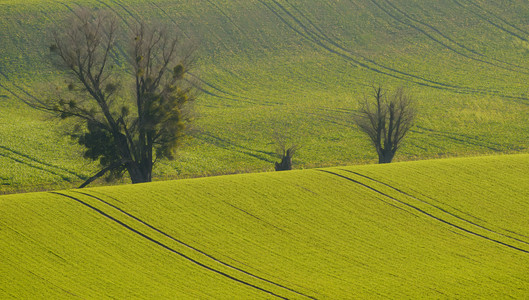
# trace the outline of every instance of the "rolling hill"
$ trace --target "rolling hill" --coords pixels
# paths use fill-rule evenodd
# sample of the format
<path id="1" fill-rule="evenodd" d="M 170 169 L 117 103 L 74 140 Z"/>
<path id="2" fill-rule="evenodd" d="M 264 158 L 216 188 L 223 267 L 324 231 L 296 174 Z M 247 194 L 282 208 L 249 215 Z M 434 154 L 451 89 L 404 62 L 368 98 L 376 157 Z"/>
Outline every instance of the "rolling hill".
<path id="1" fill-rule="evenodd" d="M 427 298 L 524 298 L 529 294 L 529 229 L 527 225 L 529 192 L 526 171 L 529 165 L 529 154 L 452 159 L 255 174 L 244 174 L 133 185 L 0 196 L 0 248 L 2 255 L 0 266 L 0 298 L 153 298 L 276 299 Z"/>
<path id="2" fill-rule="evenodd" d="M 161 161 L 155 171 L 158 179 L 272 170 L 275 159 L 273 137 L 277 131 L 285 135 L 293 142 L 303 147 L 294 161 L 298 169 L 372 162 L 375 156 L 368 142 L 351 122 L 357 101 L 369 93 L 373 83 L 380 83 L 389 88 L 404 85 L 419 103 L 420 119 L 397 156 L 400 161 L 441 157 L 527 152 L 529 135 L 527 82 L 529 78 L 529 8 L 524 1 L 470 1 L 352 0 L 344 1 L 258 0 L 246 1 L 90 0 L 63 1 L 49 0 L 3 0 L 0 6 L 0 192 L 39 190 L 52 187 L 73 187 L 95 172 L 97 166 L 80 159 L 80 150 L 70 139 L 61 136 L 63 124 L 27 107 L 21 100 L 47 97 L 51 83 L 63 84 L 63 77 L 50 67 L 48 49 L 50 31 L 79 5 L 110 10 L 121 16 L 123 28 L 131 27 L 138 19 L 157 20 L 177 25 L 188 35 L 198 40 L 197 65 L 192 74 L 200 79 L 203 92 L 196 106 L 199 116 L 193 136 L 182 149 L 176 162 Z"/>

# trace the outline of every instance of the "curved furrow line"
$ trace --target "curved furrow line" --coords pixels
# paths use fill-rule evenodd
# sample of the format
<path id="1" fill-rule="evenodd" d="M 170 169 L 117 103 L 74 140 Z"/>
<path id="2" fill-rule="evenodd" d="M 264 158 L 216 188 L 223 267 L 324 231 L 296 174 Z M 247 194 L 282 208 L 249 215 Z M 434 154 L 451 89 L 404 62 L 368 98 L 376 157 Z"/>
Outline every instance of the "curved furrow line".
<path id="1" fill-rule="evenodd" d="M 7 74 L 2 71 L 2 69 L 0 69 L 0 75 L 2 75 L 4 77 L 9 81 L 9 78 Z"/>
<path id="2" fill-rule="evenodd" d="M 374 192 L 412 209 L 422 214 L 449 226 L 470 234 L 484 239 L 498 244 L 512 249 L 518 251 L 529 254 L 529 251 L 515 246 L 483 235 L 455 224 L 440 217 L 438 217 L 420 208 L 405 202 L 397 199 L 370 186 L 348 177 L 326 170 L 318 170 L 347 180 L 364 187 Z M 401 209 L 399 206 L 392 205 Z M 384 201 L 382 202 L 389 203 Z"/>
<path id="3" fill-rule="evenodd" d="M 407 79 L 370 66 L 369 65 L 358 60 L 351 56 L 344 53 L 339 52 L 336 50 L 325 44 L 319 39 L 312 37 L 310 33 L 306 28 L 302 29 L 305 33 L 300 30 L 296 28 L 283 17 L 279 12 L 275 10 L 269 5 L 262 0 L 258 0 L 261 4 L 271 11 L 277 17 L 287 26 L 295 32 L 301 36 L 333 54 L 337 55 L 345 60 L 364 68 L 377 73 L 398 79 L 406 81 Z M 422 82 L 412 80 L 410 81 L 417 84 L 436 88 L 443 89 L 442 87 L 432 86 Z M 298 24 L 303 24 L 296 19 Z M 365 57 L 361 56 L 360 57 L 365 59 Z"/>
<path id="4" fill-rule="evenodd" d="M 299 25 L 306 34 L 297 30 L 280 15 L 262 1 L 258 1 L 270 9 L 288 26 L 302 36 L 322 47 L 330 52 L 339 56 L 369 70 L 398 79 L 408 81 L 423 86 L 449 91 L 460 94 L 469 94 L 492 95 L 514 100 L 523 101 L 522 104 L 529 105 L 526 101 L 529 100 L 527 97 L 507 95 L 495 90 L 480 90 L 468 87 L 464 87 L 435 81 L 429 79 L 388 67 L 364 56 L 350 51 L 325 35 L 320 33 L 324 31 L 320 29 L 312 22 L 310 22 L 312 25 L 320 34 L 315 33 L 314 31 L 309 29 L 298 19 L 294 16 L 279 3 L 279 7 Z M 373 67 L 361 62 L 353 57 L 354 55 L 375 66 Z M 323 43 L 326 42 L 340 50 L 340 52 Z M 309 19 L 306 16 L 302 15 L 305 19 Z M 398 74 L 406 77 L 400 77 Z M 271 1 L 278 3 L 276 0 Z M 311 37 L 309 39 L 308 33 Z M 352 0 L 349 0 L 352 4 Z M 394 72 L 395 74 L 389 73 Z"/>
<path id="5" fill-rule="evenodd" d="M 346 172 L 351 173 L 377 183 L 385 186 L 400 193 L 401 194 L 425 204 L 453 217 L 462 221 L 468 223 L 473 226 L 475 226 L 489 232 L 511 239 L 527 245 L 529 245 L 529 242 L 523 240 L 512 236 L 501 233 L 486 227 L 478 224 L 448 211 L 443 208 L 426 201 L 418 198 L 410 194 L 388 184 L 370 177 L 357 172 L 352 171 L 344 169 L 339 169 Z M 464 213 L 472 217 L 474 217 L 466 213 Z"/>
<path id="6" fill-rule="evenodd" d="M 139 24 L 141 23 L 141 17 L 137 15 L 135 15 L 120 2 L 119 2 L 116 0 L 109 0 L 114 3 L 120 7 L 135 21 Z"/>
<path id="7" fill-rule="evenodd" d="M 492 93 L 503 97 L 524 100 L 529 100 L 529 98 L 502 95 L 497 91 L 480 90 L 448 84 L 431 80 L 412 74 L 388 67 L 357 53 L 353 53 L 331 40 L 326 40 L 306 27 L 302 22 L 276 1 L 272 0 L 275 4 L 297 24 L 303 29 L 299 30 L 297 29 L 275 10 L 262 0 L 257 0 L 261 3 L 275 14 L 280 20 L 297 33 L 330 52 L 371 71 L 398 79 L 408 81 L 420 85 L 438 89 L 447 90 L 457 93 L 466 94 L 487 94 Z M 325 41 L 341 51 L 337 51 L 324 43 Z M 357 56 L 368 63 L 364 63 L 352 56 Z M 374 67 L 368 65 L 370 62 Z M 304 34 L 301 30 L 305 32 Z"/>
<path id="8" fill-rule="evenodd" d="M 59 2 L 59 3 L 67 8 L 71 13 L 75 13 L 74 8 L 73 10 L 70 6 L 63 2 Z"/>
<path id="9" fill-rule="evenodd" d="M 243 31 L 243 30 L 227 13 L 218 5 L 213 1 L 211 0 L 204 0 L 207 2 L 212 6 L 218 11 L 219 11 L 221 15 L 229 21 L 239 32 L 247 37 L 249 36 Z"/>
<path id="10" fill-rule="evenodd" d="M 353 182 L 364 187 L 376 192 L 393 200 L 394 200 L 392 197 L 369 186 L 355 180 L 347 177 L 327 170 L 317 169 L 315 170 L 318 171 L 330 174 Z M 403 211 L 414 216 L 416 216 L 416 215 L 409 211 L 399 206 L 387 201 L 381 199 L 379 200 L 395 208 Z"/>
<path id="11" fill-rule="evenodd" d="M 5 146 L 0 145 L 0 149 L 2 149 L 8 152 L 13 154 L 24 158 L 31 161 L 45 166 L 63 171 L 78 178 L 82 180 L 86 180 L 88 177 L 84 176 L 73 171 L 67 169 L 63 167 L 58 166 L 39 160 L 32 157 L 28 155 L 15 150 L 9 148 Z"/>
<path id="12" fill-rule="evenodd" d="M 308 116 L 315 117 L 319 120 L 325 122 L 337 125 L 342 127 L 351 128 L 352 125 L 350 124 L 338 122 L 336 117 L 333 117 L 325 114 L 313 112 L 308 112 L 298 111 L 298 113 Z"/>
<path id="13" fill-rule="evenodd" d="M 42 105 L 45 103 L 34 95 L 29 92 L 29 91 L 13 82 L 10 83 L 22 93 L 26 95 L 30 98 L 37 102 L 37 103 Z M 27 104 L 30 103 L 31 103 L 31 101 L 25 100 L 22 101 Z M 33 105 L 29 105 L 33 107 L 35 106 Z"/>
<path id="14" fill-rule="evenodd" d="M 501 152 L 502 150 L 498 148 L 483 144 L 480 140 L 474 138 L 473 137 L 474 141 L 468 140 L 473 138 L 461 138 L 455 137 L 445 133 L 435 132 L 431 131 L 431 135 L 437 136 L 443 138 L 447 138 L 454 141 L 458 142 L 464 145 L 468 144 L 488 149 L 497 152 Z M 417 133 L 423 133 L 415 130 L 410 130 L 410 132 Z M 502 146 L 500 145 L 495 145 L 498 146 Z"/>
<path id="15" fill-rule="evenodd" d="M 478 143 L 483 143 L 484 142 L 488 144 L 494 146 L 492 147 L 487 145 L 481 144 L 474 144 L 484 147 L 488 148 L 495 151 L 501 151 L 497 149 L 500 148 L 504 145 L 503 144 L 489 141 L 484 141 L 480 139 L 470 135 L 466 134 L 461 134 L 453 132 L 445 132 L 432 129 L 416 125 L 415 127 L 423 131 L 432 133 L 435 135 L 441 136 L 445 136 L 450 138 L 453 136 L 457 136 L 461 138 L 462 139 L 475 141 L 473 142 Z M 414 132 L 420 133 L 422 132 L 415 131 Z M 494 148 L 494 147 L 498 147 L 499 148 Z"/>
<path id="16" fill-rule="evenodd" d="M 401 9 L 395 4 L 393 3 L 389 0 L 384 0 L 385 2 L 395 10 L 406 17 L 406 18 L 422 25 L 429 28 L 433 31 L 435 32 L 442 37 L 454 44 L 467 51 L 483 57 L 485 56 L 484 54 L 480 53 L 473 49 L 471 49 L 459 42 L 454 40 L 445 34 L 440 31 L 436 28 L 428 23 L 422 21 L 409 15 L 408 13 Z"/>
<path id="17" fill-rule="evenodd" d="M 149 236 L 148 235 L 137 230 L 97 208 L 78 198 L 59 192 L 51 192 L 50 193 L 65 197 L 75 201 L 94 211 L 128 230 L 157 245 L 173 253 L 198 266 L 218 274 L 239 283 L 266 293 L 278 298 L 284 299 L 288 299 L 288 298 L 275 293 L 271 291 L 230 275 L 222 271 L 216 269 L 198 261 Z M 118 208 L 114 207 L 123 213 L 167 237 L 173 238 L 163 232 L 158 230 L 150 225 Z M 284 289 L 293 292 L 311 299 L 315 299 L 314 297 L 308 296 L 290 289 L 280 286 Z M 98 198 L 88 194 L 80 193 L 93 198 Z M 112 206 L 103 200 L 97 199 L 108 205 Z M 190 248 L 193 248 L 185 244 L 182 241 L 182 244 Z M 201 251 L 195 248 L 194 247 L 195 251 Z M 181 242 L 175 239 L 174 240 L 180 243 Z M 201 252 L 202 254 L 206 255 L 205 253 Z"/>
<path id="18" fill-rule="evenodd" d="M 198 87 L 199 89 L 207 94 L 218 98 L 236 101 L 260 105 L 266 105 L 270 106 L 279 105 L 283 105 L 283 103 L 270 101 L 262 101 L 255 99 L 250 98 L 243 96 L 237 95 L 231 92 L 225 90 L 197 76 L 192 73 L 188 72 L 189 75 L 195 80 L 196 80 L 217 92 L 219 92 L 228 96 L 223 96 L 218 94 L 214 92 L 209 91 L 201 87 Z"/>
<path id="19" fill-rule="evenodd" d="M 63 175 L 51 170 L 45 168 L 38 165 L 34 164 L 24 161 L 23 160 L 9 155 L 0 153 L 0 156 L 4 157 L 13 161 L 27 166 L 31 168 L 40 170 L 61 178 L 63 180 L 67 182 L 72 182 L 69 177 Z"/>
<path id="20" fill-rule="evenodd" d="M 223 96 L 197 85 L 197 89 L 207 94 L 208 95 L 221 99 L 230 100 L 230 101 L 246 103 L 253 104 L 260 104 L 260 103 L 253 101 L 243 100 L 228 96 Z M 214 86 L 207 82 L 201 79 L 195 78 L 198 80 L 202 83 L 218 92 L 223 92 L 219 89 L 216 89 L 215 86 Z"/>
<path id="21" fill-rule="evenodd" d="M 17 99 L 25 104 L 29 106 L 31 106 L 31 102 L 24 97 L 16 93 L 12 90 L 6 86 L 0 83 L 0 88 L 2 88 L 8 92 L 12 95 Z"/>
<path id="22" fill-rule="evenodd" d="M 471 0 L 468 0 L 469 3 L 474 6 L 488 14 L 495 18 L 499 20 L 508 26 L 516 30 L 525 35 L 529 35 L 529 32 L 509 22 L 505 19 L 498 15 L 484 8 L 475 1 Z"/>
<path id="23" fill-rule="evenodd" d="M 131 26 L 127 20 L 112 7 L 107 3 L 101 0 L 96 0 L 96 1 L 109 9 L 123 21 L 127 26 L 127 27 L 131 28 Z"/>
<path id="24" fill-rule="evenodd" d="M 106 205 L 111 207 L 116 210 L 137 221 L 151 229 L 176 242 L 181 245 L 186 247 L 220 264 L 232 269 L 240 272 L 249 276 L 271 284 L 299 295 L 304 296 L 311 299 L 316 299 L 313 297 L 305 294 L 280 284 L 244 270 L 233 265 L 225 262 L 209 254 L 174 237 L 156 227 L 137 217 L 114 205 L 94 195 L 83 192 L 73 191 L 74 192 L 90 197 L 103 203 Z M 257 217 L 231 204 L 224 201 L 226 204 L 246 213 L 259 220 L 279 230 L 283 231 L 283 229 L 279 228 L 274 225 L 264 221 Z M 111 198 L 115 200 L 117 199 Z"/>
<path id="25" fill-rule="evenodd" d="M 117 65 L 121 67 L 123 65 L 119 59 L 119 56 L 117 52 L 121 53 L 121 55 L 124 59 L 128 59 L 128 55 L 120 44 L 121 43 L 116 43 L 116 47 L 117 51 L 114 49 L 111 50 L 112 58 Z M 107 3 L 102 1 L 103 0 L 96 0 L 96 1 L 109 9 L 123 21 L 126 26 L 130 29 L 133 27 L 129 24 L 129 23 L 126 18 L 125 18 L 120 14 L 112 7 Z"/>
<path id="26" fill-rule="evenodd" d="M 412 24 L 413 23 L 409 22 L 404 21 L 400 18 L 393 14 L 387 9 L 385 8 L 379 3 L 374 0 L 371 0 L 371 2 L 387 15 L 394 20 L 415 30 L 421 33 L 426 36 L 431 40 L 437 43 L 443 47 L 459 55 L 469 59 L 493 65 L 497 67 L 500 67 L 491 63 L 478 58 L 474 58 L 457 50 L 443 42 L 421 28 Z M 396 9 L 390 2 L 386 1 L 386 2 L 397 11 L 400 12 L 400 10 Z M 414 19 L 408 18 L 410 21 Z M 403 15 L 406 16 L 406 14 Z"/>
<path id="27" fill-rule="evenodd" d="M 527 68 L 493 58 L 490 58 L 485 55 L 467 47 L 463 44 L 456 41 L 441 32 L 436 28 L 429 24 L 412 17 L 404 11 L 399 8 L 393 3 L 388 0 L 384 0 L 389 6 L 401 14 L 406 18 L 411 21 L 415 22 L 424 26 L 428 28 L 436 33 L 445 39 L 459 47 L 465 50 L 481 57 L 489 59 L 496 62 L 495 63 L 471 56 L 463 53 L 451 47 L 432 36 L 420 28 L 414 25 L 409 22 L 404 22 L 398 19 L 394 16 L 387 13 L 389 15 L 394 19 L 424 34 L 431 39 L 436 42 L 457 54 L 469 59 L 480 62 L 506 70 L 513 72 L 529 75 L 529 68 Z M 516 70 L 511 67 L 514 67 L 523 70 Z M 497 63 L 504 64 L 499 66 Z"/>
<path id="28" fill-rule="evenodd" d="M 19 92 L 24 94 L 35 101 L 39 104 L 43 104 L 44 102 L 38 98 L 22 87 L 18 85 L 9 79 L 8 75 L 3 72 L 0 69 L 0 75 L 1 75 L 15 87 Z M 27 105 L 33 107 L 34 109 L 34 106 L 31 101 L 26 98 L 21 96 L 18 94 L 14 92 L 6 86 L 0 83 L 0 86 L 10 93 L 17 99 L 21 101 Z"/>
<path id="29" fill-rule="evenodd" d="M 324 34 L 320 35 L 311 30 L 300 20 L 291 13 L 283 6 L 275 0 L 271 0 L 297 24 L 299 25 L 306 34 L 304 34 L 298 31 L 297 32 L 306 38 L 308 38 L 307 34 L 311 37 L 310 40 L 329 51 L 355 63 L 363 67 L 381 74 L 390 76 L 398 79 L 410 81 L 420 85 L 423 85 L 436 88 L 448 88 L 465 89 L 465 88 L 432 81 L 422 77 L 407 73 L 388 67 L 376 62 L 373 60 L 359 54 L 351 52 Z M 370 63 L 383 69 L 394 72 L 398 74 L 424 81 L 428 83 L 420 82 L 403 78 L 387 72 L 371 67 L 366 64 L 361 62 L 352 56 L 357 56 Z M 326 42 L 338 49 L 343 52 L 339 52 L 329 46 L 323 43 Z M 319 33 L 324 32 L 320 29 L 316 29 Z M 434 84 L 435 84 L 440 86 L 433 86 L 429 84 Z M 309 19 L 306 16 L 302 15 L 305 19 Z M 280 18 L 285 22 L 287 21 L 283 18 Z M 310 22 L 315 27 L 314 23 Z"/>
<path id="30" fill-rule="evenodd" d="M 517 34 L 492 21 L 483 15 L 478 13 L 473 10 L 462 4 L 457 0 L 453 0 L 456 4 L 465 9 L 473 14 L 477 17 L 483 20 L 493 26 L 508 34 L 517 38 L 523 41 L 528 42 L 528 39 Z"/>
<path id="31" fill-rule="evenodd" d="M 256 158 L 256 159 L 272 164 L 274 163 L 275 153 L 257 150 L 242 146 L 225 139 L 219 137 L 207 132 L 204 132 L 200 134 L 196 134 L 192 137 L 203 141 L 219 148 L 229 151 L 233 151 Z M 268 157 L 272 157 L 271 159 Z"/>
<path id="32" fill-rule="evenodd" d="M 183 31 L 179 25 L 174 19 L 174 17 L 173 17 L 166 12 L 166 10 L 165 10 L 154 1 L 150 1 L 149 3 L 155 7 L 163 13 L 178 29 L 186 38 L 190 39 L 190 37 L 187 32 Z"/>

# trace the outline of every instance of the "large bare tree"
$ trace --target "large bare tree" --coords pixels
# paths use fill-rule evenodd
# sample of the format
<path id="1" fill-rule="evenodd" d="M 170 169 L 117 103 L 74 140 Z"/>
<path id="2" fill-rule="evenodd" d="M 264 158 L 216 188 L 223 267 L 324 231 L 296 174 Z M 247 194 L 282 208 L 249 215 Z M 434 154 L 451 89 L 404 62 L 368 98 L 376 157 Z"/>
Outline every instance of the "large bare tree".
<path id="1" fill-rule="evenodd" d="M 400 146 L 402 141 L 413 125 L 416 118 L 417 112 L 416 105 L 410 96 L 406 93 L 402 87 L 397 89 L 392 95 L 388 96 L 386 92 L 381 86 L 373 87 L 373 93 L 371 97 L 365 97 L 360 104 L 360 108 L 358 113 L 354 118 L 355 123 L 369 138 L 376 149 L 379 159 L 379 163 L 390 163 L 393 159 Z"/>
<path id="2" fill-rule="evenodd" d="M 80 9 L 75 11 L 71 18 L 53 33 L 53 43 L 50 48 L 55 66 L 65 73 L 68 82 L 64 87 L 60 87 L 56 97 L 51 97 L 48 102 L 35 104 L 64 119 L 73 119 L 79 121 L 76 130 L 70 133 L 86 149 L 84 156 L 89 159 L 99 160 L 101 167 L 100 171 L 81 185 L 83 187 L 109 172 L 110 178 L 120 176 L 127 171 L 133 183 L 151 182 L 153 165 L 160 158 L 173 159 L 175 151 L 185 133 L 186 126 L 192 120 L 188 107 L 194 99 L 194 85 L 185 79 L 189 66 L 192 51 L 175 31 L 165 26 L 155 26 L 142 23 L 129 30 L 120 29 L 117 17 L 109 12 Z M 126 63 L 116 67 L 116 58 L 119 51 L 126 51 Z M 118 48 L 118 37 L 122 45 Z"/>

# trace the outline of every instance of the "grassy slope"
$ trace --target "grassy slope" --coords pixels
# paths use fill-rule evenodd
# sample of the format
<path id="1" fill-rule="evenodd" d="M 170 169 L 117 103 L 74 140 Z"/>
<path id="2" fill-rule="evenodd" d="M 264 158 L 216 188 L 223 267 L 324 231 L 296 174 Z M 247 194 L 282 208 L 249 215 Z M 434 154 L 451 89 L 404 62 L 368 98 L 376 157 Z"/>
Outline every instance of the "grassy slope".
<path id="1" fill-rule="evenodd" d="M 412 162 L 388 165 L 335 168 L 274 173 L 250 174 L 161 182 L 150 184 L 4 196 L 0 197 L 0 248 L 2 255 L 0 274 L 4 274 L 0 286 L 0 298 L 41 296 L 53 298 L 77 296 L 83 298 L 115 297 L 120 298 L 273 298 L 277 297 L 337 299 L 375 297 L 408 298 L 524 298 L 529 292 L 529 230 L 527 222 L 529 208 L 526 170 L 529 164 L 529 155 L 504 156 Z"/>
<path id="2" fill-rule="evenodd" d="M 121 16 L 125 28 L 140 18 L 162 20 L 175 23 L 201 40 L 197 74 L 204 80 L 204 93 L 197 106 L 201 117 L 197 124 L 200 129 L 176 162 L 161 162 L 156 171 L 157 178 L 173 178 L 177 175 L 203 175 L 248 171 L 271 170 L 274 159 L 271 142 L 274 131 L 281 131 L 303 147 L 295 163 L 300 167 L 343 165 L 374 160 L 374 154 L 366 140 L 352 125 L 350 120 L 355 108 L 355 101 L 367 93 L 372 82 L 382 82 L 389 86 L 406 85 L 419 101 L 422 116 L 398 156 L 401 160 L 445 156 L 483 154 L 495 152 L 526 152 L 529 135 L 526 82 L 529 78 L 529 26 L 526 21 L 529 9 L 522 0 L 499 4 L 493 1 L 452 1 L 448 2 L 396 0 L 303 1 L 299 0 L 225 1 L 111 0 L 21 1 L 0 1 L 0 118 L 0 191 L 9 191 L 38 189 L 42 185 L 68 186 L 93 173 L 96 167 L 79 160 L 78 149 L 52 129 L 46 118 L 24 106 L 16 99 L 46 95 L 47 81 L 62 82 L 48 64 L 46 31 L 62 20 L 71 9 L 81 5 L 110 8 Z"/>

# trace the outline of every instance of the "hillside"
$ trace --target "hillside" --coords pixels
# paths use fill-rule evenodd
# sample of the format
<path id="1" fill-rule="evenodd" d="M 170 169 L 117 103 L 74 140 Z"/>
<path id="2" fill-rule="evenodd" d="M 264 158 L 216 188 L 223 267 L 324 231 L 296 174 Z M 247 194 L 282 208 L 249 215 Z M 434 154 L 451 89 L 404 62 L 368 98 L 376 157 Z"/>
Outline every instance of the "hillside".
<path id="1" fill-rule="evenodd" d="M 79 148 L 70 140 L 59 135 L 63 124 L 25 106 L 20 100 L 44 97 L 50 93 L 50 83 L 63 84 L 63 78 L 49 66 L 49 31 L 65 19 L 71 10 L 81 5 L 112 10 L 123 19 L 122 27 L 127 28 L 139 19 L 156 20 L 176 24 L 186 33 L 199 41 L 197 68 L 192 72 L 201 79 L 203 92 L 196 106 L 199 116 L 195 132 L 175 162 L 162 161 L 155 170 L 157 179 L 271 170 L 275 159 L 272 140 L 278 130 L 303 147 L 295 161 L 297 168 L 329 166 L 371 162 L 376 158 L 368 142 L 350 122 L 358 100 L 368 93 L 373 83 L 381 83 L 390 88 L 405 85 L 420 105 L 420 120 L 396 158 L 402 160 L 495 153 L 527 152 L 529 135 L 527 82 L 529 78 L 529 8 L 524 1 L 462 1 L 370 0 L 326 1 L 304 0 L 141 1 L 135 0 L 83 0 L 67 1 L 45 0 L 0 0 L 0 188 L 0 192 L 41 189 L 47 187 L 72 187 L 95 172 L 96 166 L 79 158 Z"/>
<path id="2" fill-rule="evenodd" d="M 147 184 L 0 196 L 0 250 L 2 254 L 0 273 L 5 275 L 0 282 L 0 298 L 166 298 L 247 298 L 331 299 L 370 298 L 525 298 L 529 293 L 529 230 L 527 223 L 529 208 L 528 176 L 529 154 L 475 158 L 439 160 L 378 165 L 225 176 L 162 182 Z"/>

